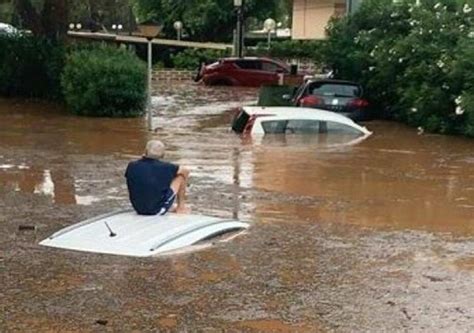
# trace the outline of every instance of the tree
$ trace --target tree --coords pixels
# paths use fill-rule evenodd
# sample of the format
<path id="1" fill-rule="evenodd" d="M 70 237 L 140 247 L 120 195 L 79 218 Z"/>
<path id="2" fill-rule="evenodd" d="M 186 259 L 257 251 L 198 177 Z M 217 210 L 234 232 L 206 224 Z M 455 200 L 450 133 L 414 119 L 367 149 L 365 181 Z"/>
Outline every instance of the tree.
<path id="1" fill-rule="evenodd" d="M 15 0 L 14 5 L 16 16 L 22 28 L 31 30 L 33 34 L 46 37 L 50 39 L 58 39 L 65 35 L 67 30 L 68 18 L 68 9 L 67 0 L 52 0 L 36 1 L 32 2 L 31 0 Z"/>
<path id="2" fill-rule="evenodd" d="M 183 0 L 179 1 L 171 0 L 135 0 L 135 12 L 140 20 L 152 19 L 163 23 L 163 35 L 170 37 L 175 36 L 175 32 L 173 28 L 173 23 L 178 20 L 183 21 L 185 30 L 193 40 L 210 41 L 230 41 L 232 38 L 232 32 L 235 26 L 236 19 L 232 0 Z M 261 20 L 271 17 L 278 18 L 281 11 L 280 0 L 247 0 L 244 7 L 247 18 L 251 17 Z"/>

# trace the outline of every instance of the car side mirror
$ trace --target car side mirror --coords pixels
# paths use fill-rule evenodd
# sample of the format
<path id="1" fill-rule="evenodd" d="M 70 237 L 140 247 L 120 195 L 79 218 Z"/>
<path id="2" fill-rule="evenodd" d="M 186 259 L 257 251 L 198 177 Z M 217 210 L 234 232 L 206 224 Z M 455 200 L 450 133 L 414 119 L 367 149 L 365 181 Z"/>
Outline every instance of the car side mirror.
<path id="1" fill-rule="evenodd" d="M 290 101 L 292 99 L 292 95 L 290 94 L 284 94 L 283 96 L 282 94 L 282 99 L 286 101 Z"/>

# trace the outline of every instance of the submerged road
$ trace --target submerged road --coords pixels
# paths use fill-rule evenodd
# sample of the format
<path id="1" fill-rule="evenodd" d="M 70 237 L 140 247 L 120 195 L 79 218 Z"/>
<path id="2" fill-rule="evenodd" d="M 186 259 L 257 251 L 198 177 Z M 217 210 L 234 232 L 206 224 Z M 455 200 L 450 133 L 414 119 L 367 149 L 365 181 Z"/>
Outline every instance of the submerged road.
<path id="1" fill-rule="evenodd" d="M 0 332 L 47 331 L 94 332 L 99 331 L 242 332 L 370 332 L 393 331 L 437 332 L 474 330 L 474 254 L 474 142 L 467 139 L 434 135 L 417 135 L 415 130 L 396 123 L 374 122 L 366 124 L 375 135 L 353 147 L 311 138 L 290 137 L 270 137 L 258 143 L 242 140 L 228 131 L 231 109 L 256 99 L 256 89 L 210 88 L 188 84 L 155 88 L 154 134 L 147 133 L 145 119 L 98 119 L 74 117 L 56 105 L 0 99 L 0 282 L 1 311 Z M 141 259 L 66 251 L 38 246 L 38 242 L 67 225 L 128 205 L 123 173 L 128 160 L 141 154 L 146 141 L 153 137 L 163 139 L 169 146 L 169 160 L 191 166 L 192 172 L 189 199 L 193 212 L 226 217 L 237 216 L 253 225 L 246 235 L 201 251 L 177 256 Z M 35 229 L 19 230 L 19 226 L 29 226 Z"/>

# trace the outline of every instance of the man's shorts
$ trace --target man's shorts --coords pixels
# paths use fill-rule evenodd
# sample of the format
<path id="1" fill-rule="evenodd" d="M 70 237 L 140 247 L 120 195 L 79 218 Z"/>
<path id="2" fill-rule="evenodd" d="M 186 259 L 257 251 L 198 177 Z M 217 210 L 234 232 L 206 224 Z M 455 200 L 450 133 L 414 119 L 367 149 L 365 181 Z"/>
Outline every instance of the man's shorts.
<path id="1" fill-rule="evenodd" d="M 161 207 L 158 213 L 158 215 L 165 215 L 172 206 L 176 197 L 176 195 L 172 189 L 170 188 L 168 188 L 165 193 L 164 193 L 160 202 L 161 202 Z"/>

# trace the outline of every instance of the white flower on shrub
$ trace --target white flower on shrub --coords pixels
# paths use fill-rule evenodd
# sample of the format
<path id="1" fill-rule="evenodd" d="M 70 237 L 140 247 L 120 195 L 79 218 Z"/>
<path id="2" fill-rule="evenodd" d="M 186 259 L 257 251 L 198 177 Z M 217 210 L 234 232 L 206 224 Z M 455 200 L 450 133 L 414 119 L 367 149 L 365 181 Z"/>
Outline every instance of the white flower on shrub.
<path id="1" fill-rule="evenodd" d="M 399 58 L 398 61 L 399 63 L 403 63 L 404 59 L 403 58 Z"/>
<path id="2" fill-rule="evenodd" d="M 472 32 L 469 32 L 468 37 L 470 38 L 474 38 L 474 31 L 470 31 Z"/>
<path id="3" fill-rule="evenodd" d="M 472 11 L 472 7 L 468 6 L 470 5 L 466 3 L 465 5 L 464 3 L 463 9 L 463 13 L 467 14 L 471 12 Z"/>
<path id="4" fill-rule="evenodd" d="M 445 64 L 442 60 L 438 60 L 437 63 L 436 63 L 439 68 L 443 68 L 445 65 Z"/>
<path id="5" fill-rule="evenodd" d="M 465 110 L 463 109 L 461 105 L 462 103 L 462 96 L 458 96 L 455 100 L 456 107 L 455 110 L 456 115 L 460 115 L 464 114 Z"/>
<path id="6" fill-rule="evenodd" d="M 375 66 L 370 66 L 369 69 L 369 71 L 371 71 L 375 70 Z"/>
<path id="7" fill-rule="evenodd" d="M 450 90 L 448 89 L 450 88 L 448 84 L 444 83 L 443 82 L 442 88 L 446 90 Z"/>
<path id="8" fill-rule="evenodd" d="M 413 113 L 415 113 L 419 110 L 417 108 L 413 107 L 409 110 Z"/>
<path id="9" fill-rule="evenodd" d="M 438 2 L 438 3 L 435 4 L 433 8 L 436 9 L 440 8 L 442 5 L 442 4 Z"/>
<path id="10" fill-rule="evenodd" d="M 375 49 L 373 49 L 370 53 L 371 58 L 372 57 L 375 57 Z"/>
<path id="11" fill-rule="evenodd" d="M 464 24 L 462 24 L 459 26 L 459 30 L 461 31 L 464 31 L 466 27 Z"/>

